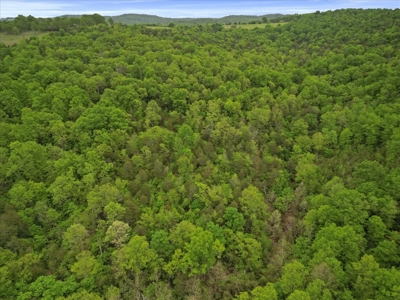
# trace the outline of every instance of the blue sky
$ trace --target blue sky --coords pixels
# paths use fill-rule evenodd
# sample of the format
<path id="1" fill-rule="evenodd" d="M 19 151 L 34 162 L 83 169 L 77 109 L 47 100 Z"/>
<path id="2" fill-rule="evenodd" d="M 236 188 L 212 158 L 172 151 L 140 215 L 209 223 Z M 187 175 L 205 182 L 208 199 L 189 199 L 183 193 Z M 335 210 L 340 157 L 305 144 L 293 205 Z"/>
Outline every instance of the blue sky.
<path id="1" fill-rule="evenodd" d="M 220 17 L 228 15 L 261 15 L 271 13 L 284 13 L 288 14 L 313 12 L 317 10 L 323 11 L 344 8 L 400 8 L 400 0 L 274 0 L 250 0 L 246 1 L 240 0 L 128 0 L 70 0 L 66 1 L 54 0 L 0 0 L 0 18 L 14 17 L 20 14 L 27 16 L 32 15 L 36 17 L 52 17 L 67 14 L 88 14 L 97 13 L 110 16 L 131 13 L 149 14 L 167 17 Z"/>

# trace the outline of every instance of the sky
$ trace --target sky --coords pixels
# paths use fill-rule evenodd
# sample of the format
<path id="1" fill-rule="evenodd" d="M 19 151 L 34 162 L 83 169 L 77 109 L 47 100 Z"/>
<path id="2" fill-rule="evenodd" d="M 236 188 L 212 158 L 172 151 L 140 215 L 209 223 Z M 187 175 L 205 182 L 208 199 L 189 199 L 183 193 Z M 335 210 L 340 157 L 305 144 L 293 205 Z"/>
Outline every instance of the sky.
<path id="1" fill-rule="evenodd" d="M 63 0 L 0 0 L 0 18 L 15 17 L 20 14 L 26 16 L 31 15 L 35 17 L 53 17 L 68 14 L 89 14 L 98 13 L 105 16 L 113 16 L 130 13 L 146 14 L 177 18 L 184 17 L 221 17 L 229 15 L 261 15 L 275 13 L 292 14 L 297 13 L 301 14 L 310 12 L 332 10 L 344 8 L 389 8 L 391 9 L 400 8 L 400 0 L 273 0 L 166 0 Z"/>

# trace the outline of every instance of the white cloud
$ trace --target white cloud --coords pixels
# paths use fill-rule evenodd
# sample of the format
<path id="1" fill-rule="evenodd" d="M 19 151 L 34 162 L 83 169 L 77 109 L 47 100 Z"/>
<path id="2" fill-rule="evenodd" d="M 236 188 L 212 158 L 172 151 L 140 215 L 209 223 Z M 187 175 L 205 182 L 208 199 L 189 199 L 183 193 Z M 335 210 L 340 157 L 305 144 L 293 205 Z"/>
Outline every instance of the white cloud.
<path id="1" fill-rule="evenodd" d="M 155 2 L 165 2 L 162 0 L 101 0 L 96 1 L 92 0 L 71 0 L 67 1 L 55 0 L 0 0 L 0 18 L 10 17 L 14 17 L 21 14 L 25 16 L 32 15 L 36 17 L 53 17 L 68 14 L 89 14 L 98 13 L 104 15 L 117 15 L 126 13 L 126 9 L 118 9 L 119 7 L 130 6 L 137 4 L 145 4 Z"/>
<path id="2" fill-rule="evenodd" d="M 4 0 L 0 0 L 0 16 L 4 18 L 5 17 L 14 17 L 18 15 L 33 15 L 36 17 L 49 17 L 64 14 L 64 11 L 76 11 L 78 4 L 74 3 L 70 3 L 54 1 L 36 1 Z"/>
<path id="3" fill-rule="evenodd" d="M 51 17 L 69 14 L 87 14 L 98 13 L 102 15 L 114 16 L 126 13 L 136 13 L 157 15 L 167 17 L 220 17 L 228 15 L 260 15 L 272 13 L 284 13 L 288 14 L 297 13 L 308 13 L 318 10 L 322 11 L 339 9 L 340 8 L 375 8 L 379 7 L 394 8 L 400 6 L 400 0 L 282 0 L 251 0 L 247 1 L 243 0 L 190 0 L 74 0 L 0 0 L 0 17 L 14 17 L 20 14 L 27 16 L 32 15 L 36 17 Z"/>

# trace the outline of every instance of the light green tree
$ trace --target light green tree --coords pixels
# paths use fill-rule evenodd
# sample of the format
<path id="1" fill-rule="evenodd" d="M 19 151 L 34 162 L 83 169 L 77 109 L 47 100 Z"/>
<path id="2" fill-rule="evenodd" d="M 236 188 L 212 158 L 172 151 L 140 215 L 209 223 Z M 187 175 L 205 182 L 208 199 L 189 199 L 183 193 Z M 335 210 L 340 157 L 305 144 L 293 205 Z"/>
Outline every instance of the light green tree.
<path id="1" fill-rule="evenodd" d="M 303 291 L 295 290 L 294 292 L 290 294 L 287 298 L 289 300 L 311 300 L 311 298 L 309 294 L 307 292 Z"/>
<path id="2" fill-rule="evenodd" d="M 71 271 L 76 274 L 78 278 L 82 279 L 87 278 L 90 276 L 93 276 L 97 274 L 100 270 L 101 266 L 99 262 L 97 261 L 95 257 L 93 257 L 89 251 L 83 251 L 76 256 L 77 262 L 74 263 L 71 267 Z"/>
<path id="3" fill-rule="evenodd" d="M 190 242 L 185 245 L 184 249 L 177 249 L 173 255 L 170 263 L 165 266 L 165 270 L 170 274 L 180 271 L 191 276 L 199 274 L 205 274 L 215 263 L 217 258 L 220 258 L 225 248 L 218 239 L 214 239 L 212 233 L 201 228 L 196 228 L 190 236 Z"/>
<path id="4" fill-rule="evenodd" d="M 113 244 L 118 248 L 120 248 L 123 244 L 129 240 L 129 237 L 131 230 L 130 226 L 128 224 L 118 220 L 116 220 L 109 226 L 106 232 L 105 241 Z"/>
<path id="5" fill-rule="evenodd" d="M 112 223 L 113 222 L 117 220 L 123 219 L 126 209 L 119 203 L 118 203 L 111 201 L 113 202 L 108 203 L 104 208 L 104 210 L 106 214 L 108 222 Z"/>
<path id="6" fill-rule="evenodd" d="M 149 128 L 156 125 L 160 125 L 159 124 L 162 118 L 161 113 L 161 109 L 158 105 L 156 101 L 152 100 L 148 103 L 148 104 L 145 110 L 145 124 L 146 128 Z"/>
<path id="7" fill-rule="evenodd" d="M 85 227 L 83 225 L 79 224 L 73 224 L 64 232 L 63 237 L 63 244 L 66 248 L 75 252 L 80 252 L 86 249 L 88 245 L 88 242 L 89 234 Z"/>
<path id="8" fill-rule="evenodd" d="M 282 291 L 285 295 L 290 295 L 298 289 L 303 289 L 308 275 L 308 271 L 303 264 L 298 261 L 293 261 L 293 262 L 286 264 L 283 268 L 282 272 L 282 276 L 279 282 L 280 287 Z M 296 298 L 291 298 L 294 299 Z"/>
<path id="9" fill-rule="evenodd" d="M 136 284 L 138 287 L 140 276 L 145 269 L 149 268 L 151 263 L 157 259 L 157 254 L 150 248 L 149 244 L 144 236 L 135 235 L 130 239 L 129 243 L 113 253 L 114 260 L 116 265 L 121 269 L 127 271 L 133 272 L 135 279 Z"/>

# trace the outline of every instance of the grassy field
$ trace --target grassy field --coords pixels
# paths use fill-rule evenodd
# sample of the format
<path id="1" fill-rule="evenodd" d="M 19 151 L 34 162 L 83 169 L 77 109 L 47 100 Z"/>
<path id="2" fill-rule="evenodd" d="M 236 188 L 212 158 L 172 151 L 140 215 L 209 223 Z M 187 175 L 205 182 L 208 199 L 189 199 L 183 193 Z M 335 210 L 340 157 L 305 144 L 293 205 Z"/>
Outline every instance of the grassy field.
<path id="1" fill-rule="evenodd" d="M 243 25 L 236 25 L 236 28 L 250 29 L 259 28 L 266 28 L 264 27 L 268 24 L 247 24 Z M 270 23 L 267 25 L 271 25 L 272 27 L 276 27 L 279 25 L 277 24 L 283 25 L 287 24 L 287 22 L 285 23 Z M 225 25 L 224 28 L 228 29 L 235 25 Z"/>
<path id="2" fill-rule="evenodd" d="M 24 39 L 28 39 L 31 37 L 36 36 L 40 38 L 49 33 L 45 32 L 37 31 L 28 31 L 30 32 L 25 32 L 18 35 L 9 35 L 5 33 L 0 33 L 0 43 L 2 43 L 6 45 L 12 45 L 16 44 L 20 41 Z"/>

